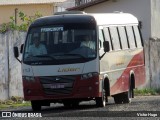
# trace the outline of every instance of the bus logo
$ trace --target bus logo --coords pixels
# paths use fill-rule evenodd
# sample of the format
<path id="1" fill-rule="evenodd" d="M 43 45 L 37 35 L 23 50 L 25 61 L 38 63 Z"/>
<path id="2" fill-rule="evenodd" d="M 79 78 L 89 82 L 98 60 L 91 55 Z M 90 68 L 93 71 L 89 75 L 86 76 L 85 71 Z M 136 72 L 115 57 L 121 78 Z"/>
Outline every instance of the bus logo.
<path id="1" fill-rule="evenodd" d="M 75 72 L 80 70 L 80 68 L 61 68 L 63 69 L 59 68 L 58 71 L 59 72 Z"/>
<path id="2" fill-rule="evenodd" d="M 61 79 L 58 77 L 57 76 L 55 80 L 58 81 Z"/>
<path id="3" fill-rule="evenodd" d="M 2 117 L 11 117 L 11 112 L 2 112 Z"/>

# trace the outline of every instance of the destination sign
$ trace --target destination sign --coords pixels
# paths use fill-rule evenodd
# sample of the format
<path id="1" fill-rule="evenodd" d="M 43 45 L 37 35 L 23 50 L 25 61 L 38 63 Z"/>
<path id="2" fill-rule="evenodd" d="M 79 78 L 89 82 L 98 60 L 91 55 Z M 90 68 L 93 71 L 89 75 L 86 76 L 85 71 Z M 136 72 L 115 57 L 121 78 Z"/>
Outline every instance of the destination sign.
<path id="1" fill-rule="evenodd" d="M 54 32 L 63 31 L 63 27 L 54 27 L 50 28 L 41 28 L 41 32 Z"/>

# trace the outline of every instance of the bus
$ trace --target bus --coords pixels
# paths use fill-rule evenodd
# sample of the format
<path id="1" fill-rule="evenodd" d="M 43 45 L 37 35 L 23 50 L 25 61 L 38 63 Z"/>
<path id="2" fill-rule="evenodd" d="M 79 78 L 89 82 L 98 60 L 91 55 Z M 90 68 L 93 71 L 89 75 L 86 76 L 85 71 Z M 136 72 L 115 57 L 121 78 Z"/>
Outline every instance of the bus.
<path id="1" fill-rule="evenodd" d="M 50 106 L 50 103 L 61 103 L 66 107 L 74 107 L 78 106 L 80 102 L 84 101 L 95 100 L 96 107 L 104 107 L 108 101 L 108 96 L 113 97 L 116 104 L 130 103 L 132 98 L 134 97 L 134 89 L 141 86 L 145 83 L 145 64 L 143 42 L 139 26 L 138 18 L 128 13 L 95 13 L 89 14 L 85 13 L 71 14 L 64 14 L 58 14 L 51 16 L 43 17 L 36 20 L 30 25 L 25 42 L 21 47 L 22 58 L 21 62 L 22 66 L 22 74 L 24 98 L 27 101 L 31 101 L 32 110 L 41 110 L 42 106 Z M 14 55 L 18 60 L 19 52 L 18 47 L 14 47 Z M 35 38 L 38 38 L 38 46 L 36 42 Z"/>

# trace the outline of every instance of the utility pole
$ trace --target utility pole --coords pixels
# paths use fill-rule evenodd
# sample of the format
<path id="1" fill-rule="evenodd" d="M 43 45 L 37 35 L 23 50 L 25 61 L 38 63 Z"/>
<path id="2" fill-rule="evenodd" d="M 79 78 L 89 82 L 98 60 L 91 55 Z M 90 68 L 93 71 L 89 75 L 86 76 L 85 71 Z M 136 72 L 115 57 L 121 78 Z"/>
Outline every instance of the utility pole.
<path id="1" fill-rule="evenodd" d="M 15 8 L 15 25 L 17 25 L 17 18 L 18 8 Z"/>

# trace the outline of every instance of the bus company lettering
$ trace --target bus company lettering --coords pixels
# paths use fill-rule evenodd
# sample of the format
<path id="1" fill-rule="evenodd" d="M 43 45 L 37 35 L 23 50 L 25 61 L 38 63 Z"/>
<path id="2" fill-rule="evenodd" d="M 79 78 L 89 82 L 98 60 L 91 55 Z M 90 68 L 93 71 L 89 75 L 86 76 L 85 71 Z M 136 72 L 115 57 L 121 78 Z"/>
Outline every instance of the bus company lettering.
<path id="1" fill-rule="evenodd" d="M 63 27 L 54 27 L 52 28 L 41 28 L 41 32 L 45 32 L 58 31 L 63 31 Z"/>
<path id="2" fill-rule="evenodd" d="M 79 69 L 81 68 L 61 68 L 63 69 L 59 68 L 58 71 L 59 72 L 73 72 L 81 70 Z"/>

